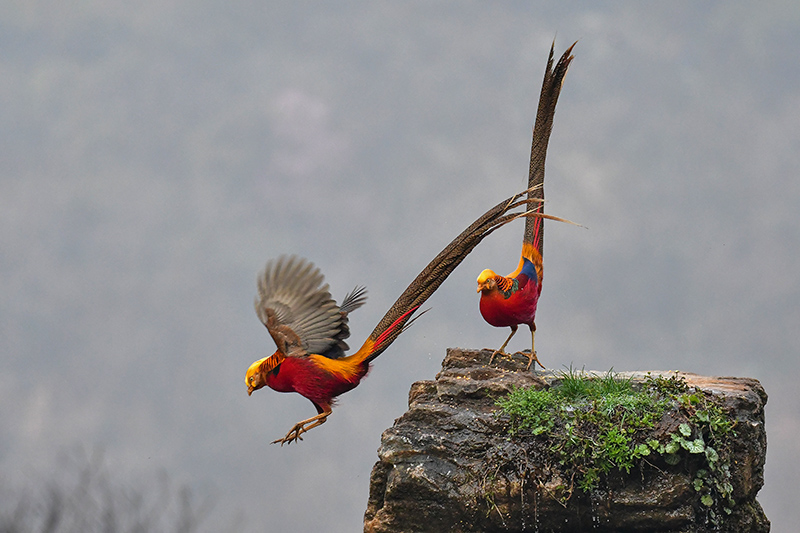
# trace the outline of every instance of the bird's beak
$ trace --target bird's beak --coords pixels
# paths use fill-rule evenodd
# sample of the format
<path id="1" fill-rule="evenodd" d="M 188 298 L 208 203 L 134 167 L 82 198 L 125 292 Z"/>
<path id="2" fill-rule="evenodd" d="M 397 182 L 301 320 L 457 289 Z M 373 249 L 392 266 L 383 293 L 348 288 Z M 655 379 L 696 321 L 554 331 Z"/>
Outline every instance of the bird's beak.
<path id="1" fill-rule="evenodd" d="M 254 389 L 252 387 L 248 386 L 248 395 L 249 397 L 252 393 Z"/>
<path id="2" fill-rule="evenodd" d="M 480 293 L 482 289 L 482 286 L 480 285 L 478 285 L 477 290 L 477 291 L 475 292 Z"/>

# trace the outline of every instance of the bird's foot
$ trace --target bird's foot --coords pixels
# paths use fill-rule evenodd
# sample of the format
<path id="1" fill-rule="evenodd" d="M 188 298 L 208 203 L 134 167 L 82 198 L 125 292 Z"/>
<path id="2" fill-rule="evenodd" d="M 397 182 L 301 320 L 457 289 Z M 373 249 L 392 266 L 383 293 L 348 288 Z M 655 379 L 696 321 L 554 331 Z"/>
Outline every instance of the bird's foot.
<path id="1" fill-rule="evenodd" d="M 272 444 L 278 443 L 282 444 L 289 444 L 303 440 L 301 435 L 313 428 L 323 424 L 331 413 L 330 409 L 329 409 L 311 418 L 296 423 L 286 435 L 285 437 L 273 441 Z"/>
<path id="2" fill-rule="evenodd" d="M 309 430 L 305 426 L 305 422 L 302 422 L 295 424 L 289 432 L 282 438 L 272 441 L 272 444 L 280 443 L 281 447 L 284 444 L 289 444 L 303 440 L 301 436 L 304 433 Z"/>
<path id="3" fill-rule="evenodd" d="M 502 350 L 503 349 L 498 349 L 493 352 L 489 360 L 488 364 L 491 365 L 496 355 L 500 354 L 501 355 L 508 357 L 510 357 L 510 355 Z"/>
<path id="4" fill-rule="evenodd" d="M 525 351 L 521 352 L 516 352 L 528 358 L 528 363 L 525 370 L 530 370 L 532 364 L 535 362 L 544 370 L 546 368 L 539 360 L 535 351 Z M 534 370 L 535 372 L 535 365 Z"/>

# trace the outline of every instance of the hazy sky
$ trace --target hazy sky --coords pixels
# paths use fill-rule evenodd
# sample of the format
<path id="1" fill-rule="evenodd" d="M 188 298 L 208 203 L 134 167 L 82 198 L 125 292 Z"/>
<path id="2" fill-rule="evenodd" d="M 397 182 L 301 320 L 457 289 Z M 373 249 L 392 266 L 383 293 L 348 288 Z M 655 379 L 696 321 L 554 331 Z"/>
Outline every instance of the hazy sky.
<path id="1" fill-rule="evenodd" d="M 250 362 L 274 352 L 274 344 L 252 310 L 256 275 L 270 257 L 296 252 L 319 265 L 338 299 L 358 283 L 369 286 L 369 303 L 351 316 L 352 345 L 359 345 L 402 290 L 438 251 L 486 209 L 526 184 L 531 129 L 546 58 L 553 37 L 557 54 L 579 39 L 556 113 L 546 175 L 547 210 L 587 225 L 588 229 L 547 223 L 543 292 L 537 317 L 539 358 L 549 367 L 628 370 L 674 369 L 709 374 L 759 378 L 769 394 L 767 483 L 759 496 L 776 533 L 793 531 L 800 520 L 797 480 L 800 475 L 800 396 L 797 385 L 800 345 L 800 5 L 795 2 L 544 3 L 524 2 L 313 2 L 167 1 L 1 2 L 0 6 L 0 272 L 3 296 L 0 302 L 0 478 L 13 485 L 50 471 L 61 452 L 79 447 L 104 450 L 110 467 L 123 479 L 166 468 L 174 480 L 216 500 L 208 530 L 243 520 L 246 531 L 359 531 L 381 432 L 405 411 L 410 383 L 433 378 L 448 346 L 497 348 L 508 333 L 482 322 L 474 280 L 483 268 L 510 273 L 518 262 L 522 222 L 496 233 L 479 246 L 428 303 L 433 308 L 387 351 L 359 387 L 343 397 L 326 425 L 311 432 L 299 446 L 271 446 L 295 422 L 316 413 L 303 397 L 263 390 L 248 398 L 242 377 Z M 522 333 L 509 348 L 524 349 L 530 337 Z"/>

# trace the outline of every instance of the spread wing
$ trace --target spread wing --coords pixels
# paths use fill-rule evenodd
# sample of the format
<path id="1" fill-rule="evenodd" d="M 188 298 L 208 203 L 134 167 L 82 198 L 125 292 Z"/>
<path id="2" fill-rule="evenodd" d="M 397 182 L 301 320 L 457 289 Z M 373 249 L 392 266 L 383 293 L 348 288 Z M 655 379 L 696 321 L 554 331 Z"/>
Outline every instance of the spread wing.
<path id="1" fill-rule="evenodd" d="M 345 298 L 341 307 L 334 301 L 319 269 L 304 259 L 293 256 L 283 256 L 268 263 L 258 279 L 258 295 L 255 302 L 256 313 L 267 328 L 279 350 L 287 356 L 301 356 L 313 353 L 335 358 L 343 356 L 348 347 L 344 341 L 349 335 L 347 313 L 363 305 L 366 298 L 364 288 L 357 288 Z"/>

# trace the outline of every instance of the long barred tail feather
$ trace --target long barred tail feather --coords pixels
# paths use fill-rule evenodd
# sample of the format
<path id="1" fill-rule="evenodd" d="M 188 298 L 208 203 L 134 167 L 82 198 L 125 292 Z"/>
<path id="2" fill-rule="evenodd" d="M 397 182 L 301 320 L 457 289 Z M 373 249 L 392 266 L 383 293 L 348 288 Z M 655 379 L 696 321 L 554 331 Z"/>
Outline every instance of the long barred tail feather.
<path id="1" fill-rule="evenodd" d="M 564 219 L 544 214 L 544 163 L 556 105 L 564 77 L 573 58 L 571 54 L 574 44 L 567 49 L 553 69 L 553 43 L 548 60 L 533 133 L 528 188 L 498 204 L 479 218 L 458 236 L 433 259 L 400 296 L 378 324 L 362 347 L 352 356 L 358 361 L 370 361 L 382 353 L 402 333 L 413 314 L 438 288 L 452 272 L 483 239 L 497 229 L 520 217 L 527 217 L 523 243 L 529 243 L 541 254 L 543 243 L 543 222 L 544 218 L 572 223 Z M 520 212 L 510 212 L 524 205 L 526 210 Z"/>
<path id="2" fill-rule="evenodd" d="M 382 353 L 402 332 L 413 314 L 438 288 L 453 271 L 482 240 L 497 229 L 520 217 L 545 217 L 555 219 L 559 218 L 535 212 L 532 208 L 521 212 L 509 212 L 519 207 L 539 202 L 535 199 L 529 200 L 524 198 L 528 191 L 527 189 L 496 205 L 479 218 L 459 235 L 432 260 L 404 291 L 377 325 L 362 348 L 353 356 L 358 360 L 370 361 Z"/>
<path id="3" fill-rule="evenodd" d="M 567 49 L 553 69 L 554 43 L 551 47 L 543 82 L 532 139 L 528 186 L 532 190 L 528 194 L 529 198 L 544 201 L 544 183 L 545 161 L 548 144 L 553 124 L 555 110 L 563 81 L 573 57 L 571 53 L 576 42 Z M 538 252 L 540 257 L 543 253 L 544 231 L 544 219 L 531 217 L 527 220 L 523 239 L 523 243 L 531 243 Z M 538 212 L 544 213 L 544 206 L 541 202 L 537 207 Z"/>

